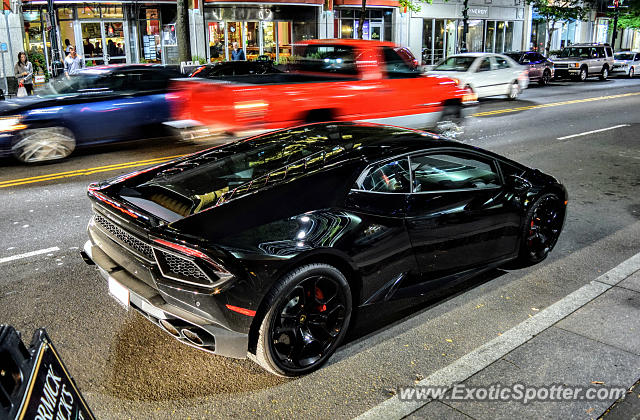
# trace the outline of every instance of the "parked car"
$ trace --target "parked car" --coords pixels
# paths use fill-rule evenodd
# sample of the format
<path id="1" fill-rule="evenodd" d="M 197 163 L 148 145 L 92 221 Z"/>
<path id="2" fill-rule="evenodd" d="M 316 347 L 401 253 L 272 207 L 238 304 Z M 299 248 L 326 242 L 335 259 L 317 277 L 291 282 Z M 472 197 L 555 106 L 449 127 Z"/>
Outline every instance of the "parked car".
<path id="1" fill-rule="evenodd" d="M 178 70 L 156 65 L 113 65 L 90 68 L 77 75 L 52 82 L 35 96 L 3 101 L 0 105 L 0 156 L 14 156 L 25 164 L 67 158 L 75 149 L 94 145 L 166 135 L 168 129 L 162 124 L 170 119 L 170 107 L 166 97 L 170 79 L 179 76 Z"/>
<path id="2" fill-rule="evenodd" d="M 574 44 L 570 46 L 564 47 L 558 57 L 553 59 L 555 70 L 555 74 L 557 78 L 570 77 L 575 80 L 584 81 L 589 77 L 596 76 L 605 81 L 608 77 L 614 64 L 613 52 L 611 47 L 607 44 Z"/>
<path id="3" fill-rule="evenodd" d="M 567 192 L 553 177 L 482 149 L 414 130 L 363 123 L 322 123 L 300 126 L 230 143 L 144 170 L 90 185 L 87 191 L 94 208 L 83 253 L 86 262 L 96 265 L 114 297 L 123 305 L 140 311 L 150 320 L 182 342 L 219 355 L 241 358 L 249 356 L 275 375 L 294 376 L 308 373 L 324 364 L 343 339 L 355 310 L 378 303 L 390 308 L 400 300 L 433 293 L 487 269 L 515 260 L 527 266 L 544 260 L 557 242 L 565 220 Z"/>
<path id="4" fill-rule="evenodd" d="M 465 53 L 450 56 L 442 61 L 427 73 L 431 75 L 439 75 L 449 77 L 457 81 L 458 86 L 471 89 L 479 98 L 500 95 L 505 95 L 510 99 L 515 100 L 521 92 L 528 87 L 529 81 L 526 68 L 520 65 L 511 58 L 500 54 L 486 53 Z"/>
<path id="5" fill-rule="evenodd" d="M 531 83 L 536 81 L 541 85 L 547 85 L 554 76 L 554 66 L 553 62 L 540 53 L 533 51 L 520 51 L 518 52 L 506 52 L 505 55 L 511 58 L 518 63 L 528 68 L 528 76 Z"/>
<path id="6" fill-rule="evenodd" d="M 208 64 L 199 67 L 189 75 L 189 77 L 210 78 L 217 78 L 225 76 L 251 75 L 258 74 L 282 73 L 282 71 L 276 68 L 271 60 L 266 60 L 262 61 L 236 61 L 220 62 Z"/>
<path id="7" fill-rule="evenodd" d="M 205 135 L 211 132 L 223 132 L 242 133 L 247 131 L 277 129 L 307 122 L 359 120 L 420 128 L 461 124 L 468 105 L 475 104 L 475 97 L 467 90 L 450 81 L 426 76 L 410 67 L 396 51 L 393 43 L 350 39 L 330 39 L 326 40 L 311 40 L 295 45 L 297 60 L 292 64 L 290 72 L 248 76 L 229 76 L 214 81 L 192 78 L 177 85 L 173 126 L 185 130 L 187 134 Z M 215 104 L 210 100 L 216 98 Z"/>
<path id="8" fill-rule="evenodd" d="M 624 75 L 630 78 L 634 77 L 636 74 L 640 73 L 640 52 L 626 51 L 622 51 L 614 53 L 614 63 L 612 69 L 612 75 Z"/>

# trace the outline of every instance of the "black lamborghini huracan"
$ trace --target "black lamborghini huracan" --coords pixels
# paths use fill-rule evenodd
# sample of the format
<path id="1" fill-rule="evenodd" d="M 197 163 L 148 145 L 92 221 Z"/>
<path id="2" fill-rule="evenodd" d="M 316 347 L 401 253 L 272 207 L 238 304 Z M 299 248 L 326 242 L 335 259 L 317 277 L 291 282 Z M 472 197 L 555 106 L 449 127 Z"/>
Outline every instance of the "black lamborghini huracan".
<path id="1" fill-rule="evenodd" d="M 287 376 L 303 375 L 321 366 L 330 357 L 346 333 L 352 313 L 365 306 L 435 292 L 452 281 L 513 261 L 526 266 L 543 260 L 553 248 L 562 229 L 566 213 L 567 191 L 555 178 L 484 150 L 417 131 L 390 126 L 350 123 L 320 123 L 277 131 L 209 149 L 151 168 L 88 186 L 94 212 L 83 253 L 86 261 L 95 264 L 108 282 L 110 293 L 126 307 L 132 307 L 184 343 L 227 357 L 251 357 L 271 373 Z"/>

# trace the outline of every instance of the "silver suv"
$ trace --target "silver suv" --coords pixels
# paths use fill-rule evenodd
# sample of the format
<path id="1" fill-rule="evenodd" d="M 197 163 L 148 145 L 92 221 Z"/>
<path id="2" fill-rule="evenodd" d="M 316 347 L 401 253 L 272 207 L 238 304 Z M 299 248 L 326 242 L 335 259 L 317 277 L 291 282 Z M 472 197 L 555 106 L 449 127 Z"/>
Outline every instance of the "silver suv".
<path id="1" fill-rule="evenodd" d="M 558 57 L 553 59 L 555 70 L 555 75 L 557 78 L 566 77 L 571 77 L 577 80 L 583 81 L 592 76 L 598 76 L 602 81 L 608 78 L 614 63 L 613 52 L 609 44 L 575 44 L 567 47 L 564 47 Z"/>

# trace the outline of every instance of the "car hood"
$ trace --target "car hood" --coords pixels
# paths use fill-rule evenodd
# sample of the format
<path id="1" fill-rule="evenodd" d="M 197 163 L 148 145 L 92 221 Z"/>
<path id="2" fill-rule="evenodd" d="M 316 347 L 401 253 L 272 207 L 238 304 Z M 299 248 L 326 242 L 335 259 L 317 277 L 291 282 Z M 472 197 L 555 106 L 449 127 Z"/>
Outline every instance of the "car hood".
<path id="1" fill-rule="evenodd" d="M 565 57 L 563 58 L 554 58 L 551 60 L 555 63 L 573 62 L 577 62 L 583 60 L 587 60 L 577 57 Z"/>
<path id="2" fill-rule="evenodd" d="M 618 59 L 614 60 L 614 64 L 629 64 L 633 61 L 631 60 L 616 60 Z"/>
<path id="3" fill-rule="evenodd" d="M 19 98 L 2 101 L 0 101 L 0 115 L 11 115 L 35 108 L 38 108 L 44 106 L 52 100 L 34 96 L 23 98 Z"/>

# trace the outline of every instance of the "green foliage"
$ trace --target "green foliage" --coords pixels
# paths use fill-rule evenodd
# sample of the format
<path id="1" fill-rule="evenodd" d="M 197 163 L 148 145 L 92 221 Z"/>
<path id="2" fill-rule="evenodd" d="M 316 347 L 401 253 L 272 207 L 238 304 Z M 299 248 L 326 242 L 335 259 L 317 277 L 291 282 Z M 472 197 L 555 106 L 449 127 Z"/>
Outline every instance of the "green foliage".
<path id="1" fill-rule="evenodd" d="M 49 80 L 50 76 L 46 66 L 46 62 L 44 54 L 39 52 L 31 52 L 28 56 L 30 62 L 33 64 L 34 74 L 40 74 L 38 73 L 40 70 L 45 77 L 45 81 Z"/>
<path id="2" fill-rule="evenodd" d="M 582 0 L 526 0 L 527 4 L 532 5 L 547 22 L 554 22 L 576 20 L 582 20 L 586 18 L 592 8 L 594 3 Z"/>
<path id="3" fill-rule="evenodd" d="M 618 29 L 640 29 L 640 0 L 633 0 L 629 1 L 627 0 L 621 3 L 624 7 L 619 8 Z M 613 17 L 614 13 L 614 9 L 609 9 L 608 16 Z M 612 26 L 612 21 L 610 25 Z"/>
<path id="4" fill-rule="evenodd" d="M 197 62 L 201 65 L 206 64 L 206 58 L 201 57 L 196 55 L 192 57 L 192 61 Z"/>
<path id="5" fill-rule="evenodd" d="M 400 7 L 402 8 L 406 7 L 408 10 L 416 12 L 421 10 L 421 6 L 424 4 L 432 4 L 432 0 L 399 0 Z"/>

